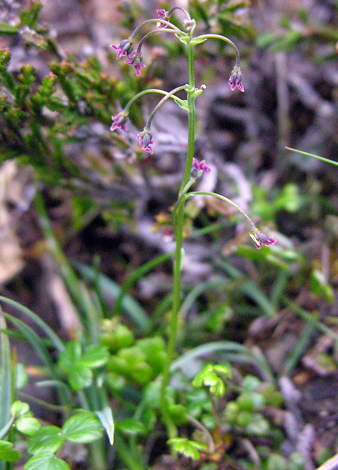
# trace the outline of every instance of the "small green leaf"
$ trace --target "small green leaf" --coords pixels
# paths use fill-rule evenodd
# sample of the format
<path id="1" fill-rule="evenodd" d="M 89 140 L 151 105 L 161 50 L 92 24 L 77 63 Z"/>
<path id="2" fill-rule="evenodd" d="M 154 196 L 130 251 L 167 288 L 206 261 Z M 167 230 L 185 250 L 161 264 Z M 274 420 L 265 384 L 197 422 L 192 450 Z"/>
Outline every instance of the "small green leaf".
<path id="1" fill-rule="evenodd" d="M 16 428 L 22 433 L 28 435 L 32 435 L 36 433 L 41 427 L 41 425 L 37 418 L 31 417 L 22 417 L 17 420 L 16 424 Z"/>
<path id="2" fill-rule="evenodd" d="M 107 435 L 111 445 L 113 445 L 114 441 L 114 421 L 111 408 L 109 406 L 105 407 L 101 410 L 95 412 L 104 428 L 105 428 Z"/>
<path id="3" fill-rule="evenodd" d="M 93 412 L 84 411 L 73 416 L 66 421 L 63 426 L 62 431 L 64 438 L 72 442 L 81 443 L 87 443 L 92 442 L 100 438 L 102 435 L 103 428 L 100 422 Z"/>
<path id="4" fill-rule="evenodd" d="M 29 441 L 28 446 L 28 451 L 33 454 L 37 454 L 47 452 L 55 452 L 60 449 L 63 444 L 65 439 L 62 434 L 62 431 L 59 427 L 51 425 L 42 427 Z"/>
<path id="5" fill-rule="evenodd" d="M 88 367 L 80 366 L 82 365 L 78 365 L 73 367 L 73 369 L 72 374 L 69 370 L 69 377 L 68 375 L 69 382 L 74 391 L 78 391 L 88 387 L 92 384 L 93 373 L 92 372 Z"/>
<path id="6" fill-rule="evenodd" d="M 207 39 L 208 38 L 202 38 L 196 37 L 191 41 L 191 45 L 193 46 L 204 43 Z"/>
<path id="7" fill-rule="evenodd" d="M 177 104 L 183 109 L 186 111 L 188 111 L 188 104 L 187 100 L 183 100 L 178 98 L 179 97 L 173 96 L 173 98 L 176 103 Z"/>
<path id="8" fill-rule="evenodd" d="M 199 443 L 195 441 L 188 440 L 187 438 L 175 438 L 169 440 L 168 443 L 172 446 L 175 451 L 179 452 L 188 457 L 194 460 L 198 460 L 200 457 L 200 450 L 208 451 L 208 447 L 204 444 Z"/>
<path id="9" fill-rule="evenodd" d="M 24 402 L 18 400 L 14 402 L 11 407 L 11 414 L 17 418 L 29 412 L 30 408 L 28 404 Z"/>
<path id="10" fill-rule="evenodd" d="M 101 345 L 92 345 L 84 352 L 81 358 L 80 363 L 85 366 L 92 368 L 96 368 L 100 367 L 105 364 L 108 360 L 109 356 L 108 350 L 105 346 Z"/>
<path id="11" fill-rule="evenodd" d="M 333 304 L 335 299 L 334 292 L 332 288 L 328 283 L 322 271 L 318 270 L 319 269 L 314 269 L 311 274 L 311 290 L 315 295 L 323 297 L 328 303 Z"/>
<path id="12" fill-rule="evenodd" d="M 211 393 L 218 397 L 225 395 L 225 385 L 222 379 L 217 375 L 219 374 L 226 378 L 231 377 L 231 371 L 227 367 L 219 366 L 214 366 L 208 363 L 202 370 L 195 378 L 193 381 L 193 386 L 197 388 L 202 386 L 209 387 Z"/>
<path id="13" fill-rule="evenodd" d="M 14 462 L 18 460 L 21 456 L 21 454 L 19 450 L 13 448 L 13 444 L 9 442 L 5 441 L 0 441 L 0 461 Z"/>
<path id="14" fill-rule="evenodd" d="M 25 387 L 27 384 L 29 380 L 29 377 L 24 364 L 22 363 L 17 363 L 16 368 L 16 387 L 17 389 L 21 389 Z"/>
<path id="15" fill-rule="evenodd" d="M 29 459 L 24 466 L 24 470 L 70 470 L 70 469 L 66 462 L 56 457 L 53 453 L 49 452 L 43 452 Z"/>
<path id="16" fill-rule="evenodd" d="M 140 434 L 144 434 L 146 430 L 145 431 L 145 427 L 141 422 L 131 418 L 129 418 L 117 422 L 116 424 L 116 428 L 120 431 L 125 434 L 133 435 Z"/>
<path id="17" fill-rule="evenodd" d="M 79 363 L 81 356 L 81 344 L 77 341 L 72 341 L 67 343 L 64 351 L 61 352 L 59 358 L 59 367 L 63 370 L 67 372 L 72 371 L 75 365 Z"/>

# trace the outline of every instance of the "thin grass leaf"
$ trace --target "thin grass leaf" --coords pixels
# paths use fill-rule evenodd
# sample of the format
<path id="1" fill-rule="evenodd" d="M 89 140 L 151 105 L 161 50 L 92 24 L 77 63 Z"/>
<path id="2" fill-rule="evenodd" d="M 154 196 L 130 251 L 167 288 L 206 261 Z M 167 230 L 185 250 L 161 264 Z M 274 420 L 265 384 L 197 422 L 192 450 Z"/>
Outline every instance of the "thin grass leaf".
<path id="1" fill-rule="evenodd" d="M 282 299 L 288 307 L 294 312 L 296 313 L 311 324 L 315 326 L 318 330 L 331 337 L 337 342 L 338 342 L 338 334 L 318 320 L 314 315 L 307 312 L 286 298 Z"/>
<path id="2" fill-rule="evenodd" d="M 265 315 L 270 316 L 275 316 L 276 312 L 274 307 L 270 301 L 257 284 L 253 280 L 249 280 L 244 282 L 239 286 L 241 291 L 249 296 L 253 300 L 257 303 L 258 307 L 260 307 Z"/>
<path id="3" fill-rule="evenodd" d="M 281 270 L 283 271 L 280 271 L 274 283 L 270 298 L 271 299 L 271 303 L 276 311 L 278 310 L 279 304 L 282 300 L 282 298 L 285 293 L 286 288 L 289 280 L 290 272 L 286 270 Z"/>
<path id="4" fill-rule="evenodd" d="M 284 147 L 288 150 L 291 151 L 310 157 L 315 158 L 324 162 L 327 163 L 337 166 L 338 166 L 338 162 L 313 154 L 295 149 L 288 147 Z"/>
<path id="5" fill-rule="evenodd" d="M 2 430 L 6 429 L 11 419 L 10 411 L 13 397 L 13 382 L 12 365 L 10 349 L 10 343 L 7 334 L 1 332 L 0 336 L 1 346 L 1 361 L 0 378 L 1 382 L 0 393 L 0 429 Z M 0 327 L 4 331 L 7 327 L 5 319 L 0 305 Z M 0 470 L 6 470 L 6 462 L 0 459 Z"/>
<path id="6" fill-rule="evenodd" d="M 13 417 L 11 417 L 11 418 L 5 426 L 1 429 L 0 430 L 0 440 L 3 440 L 4 438 L 8 433 L 13 423 L 15 418 Z"/>
<path id="7" fill-rule="evenodd" d="M 0 429 L 3 429 L 11 419 L 10 412 L 11 405 L 12 399 L 13 388 L 12 377 L 12 365 L 10 349 L 10 343 L 7 334 L 2 332 L 0 336 L 1 346 L 1 373 L 0 378 L 1 382 L 0 393 Z M 3 313 L 0 306 L 0 323 L 1 329 L 6 330 L 6 322 Z"/>
<path id="8" fill-rule="evenodd" d="M 39 317 L 32 311 L 26 307 L 11 299 L 5 298 L 7 297 L 0 296 L 0 301 L 15 308 L 33 321 L 37 326 L 43 330 L 46 335 L 51 341 L 54 347 L 60 352 L 64 350 L 64 345 L 62 341 L 48 325 Z"/>
<path id="9" fill-rule="evenodd" d="M 139 327 L 143 332 L 147 332 L 151 326 L 151 322 L 146 312 L 131 296 L 125 295 L 122 303 L 122 307 L 130 317 Z M 121 288 L 120 286 L 103 274 L 100 274 L 98 280 L 101 291 L 103 295 L 117 299 L 120 294 Z M 95 280 L 96 274 L 95 270 L 91 267 L 75 261 L 73 264 L 83 277 L 92 282 Z"/>
<path id="10" fill-rule="evenodd" d="M 218 287 L 227 285 L 229 281 L 225 279 L 218 279 L 218 280 L 207 282 L 202 283 L 194 287 L 190 292 L 185 298 L 180 308 L 179 315 L 185 317 L 191 307 L 199 296 L 204 292 Z"/>
<path id="11" fill-rule="evenodd" d="M 4 316 L 19 329 L 26 339 L 32 346 L 35 350 L 43 362 L 48 368 L 50 373 L 54 377 L 56 377 L 55 369 L 52 362 L 50 355 L 44 343 L 34 330 L 27 325 L 25 323 L 9 314 L 5 313 Z"/>
<path id="12" fill-rule="evenodd" d="M 256 366 L 265 380 L 273 381 L 273 375 L 264 357 L 258 349 L 249 349 L 241 344 L 229 341 L 221 341 L 217 342 L 212 342 L 199 346 L 184 354 L 172 363 L 170 369 L 172 373 L 188 365 L 190 361 L 208 355 L 221 355 L 226 361 L 252 364 Z"/>
<path id="13" fill-rule="evenodd" d="M 311 324 L 307 324 L 306 327 L 300 336 L 296 344 L 288 356 L 285 361 L 283 376 L 290 376 L 300 359 L 303 355 L 308 345 L 315 330 L 315 325 Z"/>
<path id="14" fill-rule="evenodd" d="M 171 258 L 174 254 L 174 250 L 173 252 L 166 253 L 158 256 L 146 263 L 141 266 L 135 270 L 133 272 L 123 284 L 120 291 L 116 304 L 114 314 L 116 315 L 120 314 L 120 312 L 124 296 L 139 279 L 143 278 L 145 274 L 146 274 L 155 268 L 155 267 Z"/>
<path id="15" fill-rule="evenodd" d="M 71 265 L 65 255 L 54 233 L 49 220 L 42 196 L 39 190 L 37 190 L 35 196 L 35 205 L 39 217 L 39 221 L 49 248 L 51 253 L 57 264 L 59 270 L 71 296 L 73 300 L 85 316 L 86 318 L 91 316 L 91 312 L 90 307 L 88 307 L 88 303 L 84 300 L 83 293 L 84 288 L 73 270 Z M 80 314 L 78 319 L 81 321 Z M 91 323 L 89 319 L 87 323 Z"/>
<path id="16" fill-rule="evenodd" d="M 262 310 L 264 315 L 271 316 L 276 316 L 276 311 L 274 306 L 267 297 L 257 284 L 252 280 L 244 280 L 243 274 L 224 260 L 218 261 L 217 259 L 217 265 L 223 269 L 234 279 L 238 281 L 241 280 L 238 287 L 244 293 L 257 303 L 257 304 Z"/>

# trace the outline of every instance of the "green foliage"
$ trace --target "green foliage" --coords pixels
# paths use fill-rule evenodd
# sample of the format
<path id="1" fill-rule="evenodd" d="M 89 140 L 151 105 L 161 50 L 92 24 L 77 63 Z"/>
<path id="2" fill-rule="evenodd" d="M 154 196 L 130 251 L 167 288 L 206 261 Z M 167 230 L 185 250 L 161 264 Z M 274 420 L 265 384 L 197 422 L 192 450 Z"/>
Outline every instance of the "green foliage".
<path id="1" fill-rule="evenodd" d="M 108 360 L 108 352 L 106 347 L 102 345 L 90 345 L 83 352 L 80 342 L 76 341 L 73 341 L 66 344 L 65 350 L 61 352 L 58 363 L 61 370 L 66 373 L 70 384 L 73 389 L 74 390 L 78 391 L 90 386 L 93 380 L 93 369 L 96 369 L 104 365 Z"/>
<path id="2" fill-rule="evenodd" d="M 8 462 L 14 462 L 20 459 L 22 453 L 18 450 L 13 448 L 13 443 L 1 440 L 0 441 L 0 460 Z"/>
<path id="3" fill-rule="evenodd" d="M 116 354 L 112 355 L 109 360 L 107 366 L 108 370 L 116 374 L 134 381 L 139 384 L 147 384 L 162 372 L 166 359 L 166 346 L 163 338 L 159 336 L 154 336 L 156 337 L 137 340 L 133 346 L 122 348 L 118 350 Z"/>
<path id="4" fill-rule="evenodd" d="M 173 450 L 179 452 L 188 457 L 194 460 L 198 460 L 200 457 L 200 451 L 207 451 L 208 447 L 204 444 L 195 441 L 189 440 L 186 438 L 173 438 L 167 442 L 172 446 Z"/>
<path id="5" fill-rule="evenodd" d="M 195 378 L 192 383 L 194 387 L 198 388 L 202 386 L 209 388 L 210 392 L 216 397 L 220 397 L 224 396 L 226 390 L 225 387 L 224 380 L 231 378 L 232 374 L 231 369 L 228 367 L 217 365 L 207 364 L 202 370 Z"/>
<path id="6" fill-rule="evenodd" d="M 34 455 L 44 452 L 50 452 L 54 453 L 59 450 L 66 441 L 77 443 L 89 443 L 99 439 L 102 435 L 103 428 L 95 414 L 85 410 L 83 410 L 66 420 L 62 427 L 51 425 L 44 426 L 31 437 L 28 444 L 28 451 Z"/>
<path id="7" fill-rule="evenodd" d="M 51 452 L 41 452 L 28 460 L 24 466 L 24 470 L 71 470 L 65 461 L 58 458 Z"/>

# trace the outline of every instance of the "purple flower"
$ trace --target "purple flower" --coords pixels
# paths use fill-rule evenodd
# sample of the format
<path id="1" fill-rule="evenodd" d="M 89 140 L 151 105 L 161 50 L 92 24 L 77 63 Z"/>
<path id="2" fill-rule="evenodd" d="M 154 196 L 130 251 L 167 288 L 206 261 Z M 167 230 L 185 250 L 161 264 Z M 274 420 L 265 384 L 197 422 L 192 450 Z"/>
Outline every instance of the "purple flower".
<path id="1" fill-rule="evenodd" d="M 201 177 L 204 173 L 208 174 L 211 170 L 211 168 L 206 164 L 205 160 L 204 160 L 200 162 L 195 158 L 193 158 L 193 163 L 192 165 L 194 170 L 193 171 L 197 173 L 198 171 L 202 171 Z M 197 176 L 198 176 L 198 174 L 194 175 Z"/>
<path id="2" fill-rule="evenodd" d="M 166 10 L 164 9 L 158 9 L 156 10 L 157 16 L 157 18 L 166 20 L 167 19 L 166 14 Z"/>
<path id="3" fill-rule="evenodd" d="M 257 249 L 261 249 L 263 245 L 269 246 L 275 244 L 276 242 L 275 238 L 270 237 L 256 229 L 256 230 L 252 232 L 249 234 L 250 236 L 254 242 Z"/>
<path id="4" fill-rule="evenodd" d="M 119 46 L 111 45 L 112 48 L 118 51 L 117 58 L 118 59 L 119 59 L 123 56 L 129 56 L 133 51 L 133 40 L 129 38 L 130 39 L 125 39 L 120 42 Z"/>
<path id="5" fill-rule="evenodd" d="M 157 13 L 157 17 L 160 21 L 161 20 L 169 21 L 169 17 L 167 15 L 167 11 L 164 9 L 159 9 L 155 12 Z M 157 28 L 161 27 L 166 28 L 168 25 L 159 21 L 157 24 Z"/>
<path id="6" fill-rule="evenodd" d="M 229 79 L 229 84 L 232 91 L 234 91 L 236 87 L 242 92 L 244 92 L 244 87 L 242 83 L 242 74 L 240 68 L 240 67 L 235 66 L 233 70 Z"/>
<path id="7" fill-rule="evenodd" d="M 126 132 L 126 129 L 125 124 L 127 121 L 127 115 L 123 114 L 123 111 L 116 116 L 112 116 L 113 123 L 110 129 L 111 131 L 115 131 L 117 129 L 121 129 Z"/>
<path id="8" fill-rule="evenodd" d="M 133 53 L 125 62 L 126 64 L 131 65 L 134 67 L 137 76 L 140 74 L 141 70 L 141 68 L 145 67 L 145 63 L 144 65 L 142 61 L 143 60 L 141 55 L 136 53 Z"/>
<path id="9" fill-rule="evenodd" d="M 156 143 L 152 139 L 152 135 L 150 131 L 145 129 L 146 130 L 144 130 L 138 134 L 137 139 L 139 143 L 139 145 L 142 149 L 143 150 L 150 153 L 151 154 L 153 154 L 153 148 L 150 146 Z"/>

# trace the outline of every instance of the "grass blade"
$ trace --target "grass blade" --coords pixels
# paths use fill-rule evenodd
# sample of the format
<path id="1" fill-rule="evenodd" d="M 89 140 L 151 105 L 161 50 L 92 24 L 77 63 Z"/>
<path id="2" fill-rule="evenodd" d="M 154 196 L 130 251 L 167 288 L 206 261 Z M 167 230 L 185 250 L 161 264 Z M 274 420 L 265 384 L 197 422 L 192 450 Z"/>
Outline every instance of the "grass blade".
<path id="1" fill-rule="evenodd" d="M 43 330 L 46 335 L 51 341 L 55 348 L 60 352 L 64 350 L 64 346 L 62 341 L 48 325 L 39 317 L 32 311 L 26 307 L 11 299 L 5 298 L 7 297 L 0 296 L 0 301 L 15 308 L 32 320 L 33 320 L 36 325 Z"/>
<path id="2" fill-rule="evenodd" d="M 9 339 L 6 333 L 2 332 L 0 333 L 1 349 L 1 363 L 0 378 L 1 382 L 0 393 L 0 429 L 4 430 L 10 421 L 11 419 L 10 411 L 12 403 L 13 393 L 13 382 L 12 365 Z M 0 326 L 2 330 L 6 330 L 6 322 L 0 305 Z M 1 460 L 0 461 L 0 470 L 6 470 L 6 462 Z"/>
<path id="3" fill-rule="evenodd" d="M 143 332 L 147 332 L 151 326 L 151 322 L 145 310 L 131 296 L 125 295 L 122 302 L 122 306 L 126 312 L 139 327 Z M 121 291 L 121 287 L 105 275 L 100 273 L 97 280 L 99 284 L 102 294 L 117 299 L 119 296 Z M 88 266 L 78 262 L 74 262 L 74 266 L 76 267 L 83 277 L 92 282 L 97 278 L 97 274 L 95 270 Z"/>
<path id="4" fill-rule="evenodd" d="M 52 376 L 56 377 L 52 361 L 51 360 L 50 355 L 48 351 L 40 337 L 34 331 L 34 330 L 23 322 L 9 314 L 5 313 L 4 312 L 4 316 L 19 329 L 26 339 L 32 346 L 35 350 L 43 362 L 48 368 Z"/>
<path id="5" fill-rule="evenodd" d="M 288 150 L 291 151 L 310 157 L 315 158 L 324 162 L 327 163 L 337 166 L 338 166 L 338 162 L 322 157 L 317 155 L 302 151 L 288 147 L 284 147 Z"/>

